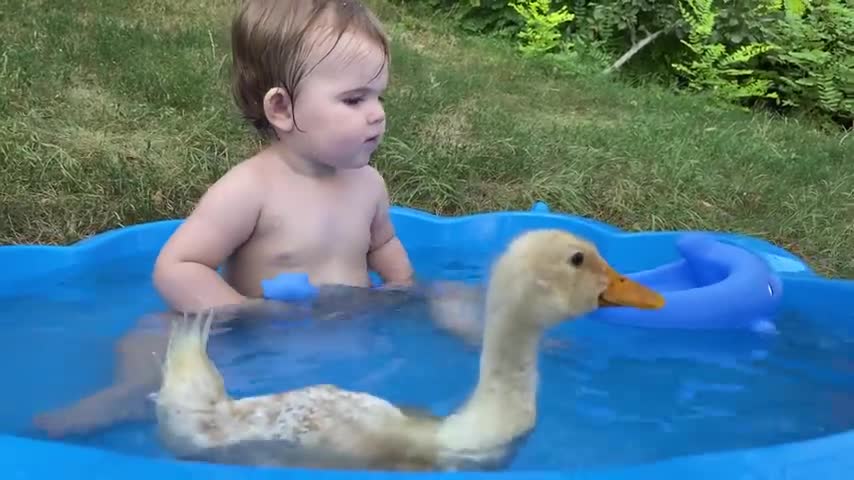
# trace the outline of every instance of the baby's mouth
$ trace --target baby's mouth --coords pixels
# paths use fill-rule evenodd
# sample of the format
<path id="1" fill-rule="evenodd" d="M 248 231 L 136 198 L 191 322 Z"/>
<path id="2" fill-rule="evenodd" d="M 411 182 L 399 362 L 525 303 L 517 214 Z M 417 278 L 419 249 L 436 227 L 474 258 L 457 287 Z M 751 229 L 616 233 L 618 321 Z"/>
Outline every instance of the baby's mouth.
<path id="1" fill-rule="evenodd" d="M 365 143 L 372 143 L 378 141 L 379 137 L 379 135 L 374 135 L 376 136 L 369 137 L 369 138 L 365 140 Z"/>

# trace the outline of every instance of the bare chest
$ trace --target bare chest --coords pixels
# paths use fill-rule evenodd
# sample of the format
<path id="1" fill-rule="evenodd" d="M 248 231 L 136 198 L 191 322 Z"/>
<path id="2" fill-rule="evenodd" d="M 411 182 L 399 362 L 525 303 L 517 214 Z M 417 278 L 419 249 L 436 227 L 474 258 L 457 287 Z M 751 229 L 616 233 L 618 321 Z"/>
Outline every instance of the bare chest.
<path id="1" fill-rule="evenodd" d="M 337 188 L 310 188 L 296 186 L 291 189 L 272 195 L 259 220 L 258 239 L 268 255 L 280 264 L 303 263 L 321 263 L 330 257 L 367 256 L 371 240 L 371 226 L 376 210 L 376 200 L 370 191 L 353 186 L 345 186 Z"/>

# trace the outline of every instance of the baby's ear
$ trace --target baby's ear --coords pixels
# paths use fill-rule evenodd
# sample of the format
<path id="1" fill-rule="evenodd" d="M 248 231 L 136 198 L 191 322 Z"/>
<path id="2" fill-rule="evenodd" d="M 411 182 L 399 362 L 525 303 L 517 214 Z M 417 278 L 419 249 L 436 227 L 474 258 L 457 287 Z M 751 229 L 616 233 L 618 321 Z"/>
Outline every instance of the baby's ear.
<path id="1" fill-rule="evenodd" d="M 290 95 L 284 88 L 277 87 L 269 89 L 264 98 L 263 103 L 265 115 L 269 123 L 275 128 L 280 131 L 289 132 L 294 128 L 293 111 L 293 106 Z"/>

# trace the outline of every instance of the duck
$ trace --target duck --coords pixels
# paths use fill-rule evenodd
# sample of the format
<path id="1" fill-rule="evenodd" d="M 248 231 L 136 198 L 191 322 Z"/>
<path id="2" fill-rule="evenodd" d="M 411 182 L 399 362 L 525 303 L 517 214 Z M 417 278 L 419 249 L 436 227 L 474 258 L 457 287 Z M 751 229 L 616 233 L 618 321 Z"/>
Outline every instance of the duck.
<path id="1" fill-rule="evenodd" d="M 597 308 L 620 307 L 659 309 L 665 304 L 661 294 L 616 272 L 602 257 L 593 242 L 559 229 L 528 230 L 511 239 L 492 265 L 488 276 L 484 309 L 484 329 L 476 384 L 466 400 L 447 416 L 433 415 L 427 410 L 396 405 L 369 392 L 351 391 L 327 384 L 310 385 L 288 391 L 234 399 L 226 392 L 223 377 L 205 351 L 215 311 L 176 314 L 172 321 L 159 390 L 153 395 L 158 433 L 163 445 L 178 459 L 270 467 L 404 471 L 496 470 L 507 462 L 515 446 L 531 432 L 536 424 L 539 375 L 537 362 L 539 340 L 550 327 L 581 317 Z"/>

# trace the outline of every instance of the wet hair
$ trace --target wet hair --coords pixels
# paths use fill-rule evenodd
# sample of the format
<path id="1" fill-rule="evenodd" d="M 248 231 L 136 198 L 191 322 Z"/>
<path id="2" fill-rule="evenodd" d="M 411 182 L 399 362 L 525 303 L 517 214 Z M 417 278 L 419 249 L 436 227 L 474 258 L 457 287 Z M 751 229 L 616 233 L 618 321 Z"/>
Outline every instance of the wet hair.
<path id="1" fill-rule="evenodd" d="M 243 117 L 262 134 L 272 136 L 276 135 L 264 112 L 263 99 L 270 88 L 284 88 L 293 106 L 298 85 L 305 76 L 337 46 L 342 36 L 347 32 L 359 35 L 381 47 L 386 63 L 389 56 L 389 42 L 380 22 L 370 10 L 357 0 L 244 0 L 233 21 L 231 31 L 232 53 L 232 90 L 235 102 Z M 313 66 L 307 64 L 316 47 L 329 38 L 334 38 L 332 45 Z"/>

